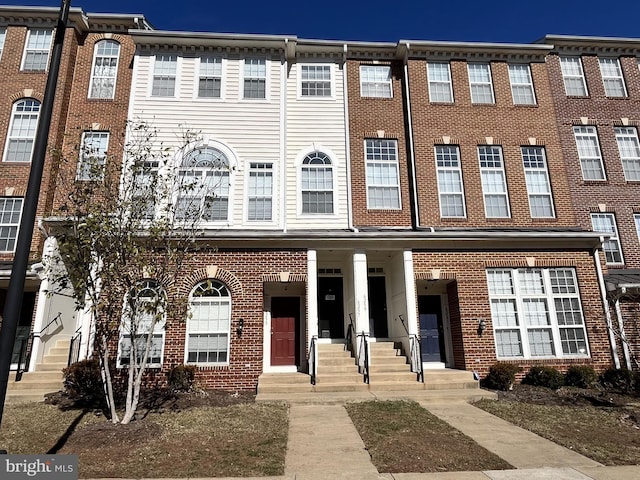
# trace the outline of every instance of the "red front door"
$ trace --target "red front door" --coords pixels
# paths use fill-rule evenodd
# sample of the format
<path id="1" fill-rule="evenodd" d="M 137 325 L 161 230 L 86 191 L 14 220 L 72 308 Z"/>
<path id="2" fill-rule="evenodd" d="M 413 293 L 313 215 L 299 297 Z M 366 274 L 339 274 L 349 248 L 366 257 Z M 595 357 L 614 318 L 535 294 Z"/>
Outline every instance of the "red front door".
<path id="1" fill-rule="evenodd" d="M 299 321 L 300 309 L 300 299 L 297 297 L 273 297 L 271 303 L 271 365 L 275 366 L 292 365 L 298 365 L 299 349 L 299 339 L 297 334 Z"/>

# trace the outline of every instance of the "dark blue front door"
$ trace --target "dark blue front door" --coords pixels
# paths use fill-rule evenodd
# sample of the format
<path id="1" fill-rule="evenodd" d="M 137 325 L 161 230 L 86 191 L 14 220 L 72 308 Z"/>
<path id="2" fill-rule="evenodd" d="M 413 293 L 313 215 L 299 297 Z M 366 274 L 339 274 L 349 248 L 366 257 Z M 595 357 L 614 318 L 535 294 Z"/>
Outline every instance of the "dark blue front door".
<path id="1" fill-rule="evenodd" d="M 418 308 L 419 316 L 422 357 L 422 362 L 444 362 L 444 354 L 442 318 L 442 314 L 440 300 L 440 296 L 435 295 L 418 296 Z"/>

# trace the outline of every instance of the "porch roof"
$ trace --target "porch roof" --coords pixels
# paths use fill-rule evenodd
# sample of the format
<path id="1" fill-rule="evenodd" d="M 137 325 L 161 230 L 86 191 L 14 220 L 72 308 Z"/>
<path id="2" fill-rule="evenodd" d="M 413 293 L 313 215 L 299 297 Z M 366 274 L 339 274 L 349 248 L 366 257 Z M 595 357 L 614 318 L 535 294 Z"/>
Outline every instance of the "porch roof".
<path id="1" fill-rule="evenodd" d="M 640 291 L 640 269 L 617 269 L 615 270 L 611 270 L 608 274 L 604 276 L 607 289 L 607 291 L 613 294 L 624 295 L 628 293 L 632 290 L 636 293 Z"/>

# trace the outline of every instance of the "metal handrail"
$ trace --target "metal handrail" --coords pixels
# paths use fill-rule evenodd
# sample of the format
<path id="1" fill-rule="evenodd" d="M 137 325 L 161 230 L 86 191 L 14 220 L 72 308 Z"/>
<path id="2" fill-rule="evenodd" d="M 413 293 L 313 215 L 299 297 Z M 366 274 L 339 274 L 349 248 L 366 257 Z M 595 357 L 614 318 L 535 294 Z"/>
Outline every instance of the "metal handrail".
<path id="1" fill-rule="evenodd" d="M 61 319 L 62 312 L 58 312 L 58 314 L 54 317 L 39 331 L 30 333 L 27 337 L 20 339 L 20 345 L 18 362 L 15 379 L 15 383 L 21 381 L 23 373 L 26 372 L 29 364 L 32 352 L 33 342 L 34 338 L 39 337 L 53 324 Z"/>
<path id="2" fill-rule="evenodd" d="M 78 328 L 74 333 L 70 341 L 70 346 L 68 359 L 67 366 L 68 366 L 79 361 L 80 348 L 82 335 L 81 334 L 81 328 Z"/>
<path id="3" fill-rule="evenodd" d="M 410 334 L 408 328 L 402 315 L 398 316 L 407 334 L 409 340 L 410 354 L 410 359 L 411 371 L 417 374 L 417 381 L 424 383 L 424 374 L 422 362 L 422 354 L 420 338 L 417 334 Z"/>
<path id="4" fill-rule="evenodd" d="M 345 351 L 350 350 L 353 355 L 356 356 L 356 349 L 354 344 L 355 334 L 355 329 L 352 315 L 353 314 L 349 313 L 349 317 L 350 321 L 348 326 L 347 333 L 345 339 L 345 348 L 344 346 Z"/>
<path id="5" fill-rule="evenodd" d="M 38 332 L 32 332 L 31 335 L 33 337 L 40 337 L 42 334 L 44 332 L 54 323 L 61 319 L 62 312 L 58 312 L 58 314 L 54 317 Z"/>
<path id="6" fill-rule="evenodd" d="M 311 384 L 314 385 L 316 384 L 317 376 L 318 352 L 317 343 L 318 338 L 317 335 L 313 335 L 311 338 L 309 350 L 309 371 Z"/>
<path id="7" fill-rule="evenodd" d="M 363 374 L 363 380 L 365 384 L 369 384 L 370 380 L 369 373 L 369 355 L 368 338 L 369 334 L 363 331 L 358 335 L 359 339 L 361 337 L 359 353 L 358 354 L 358 364 L 360 372 Z"/>

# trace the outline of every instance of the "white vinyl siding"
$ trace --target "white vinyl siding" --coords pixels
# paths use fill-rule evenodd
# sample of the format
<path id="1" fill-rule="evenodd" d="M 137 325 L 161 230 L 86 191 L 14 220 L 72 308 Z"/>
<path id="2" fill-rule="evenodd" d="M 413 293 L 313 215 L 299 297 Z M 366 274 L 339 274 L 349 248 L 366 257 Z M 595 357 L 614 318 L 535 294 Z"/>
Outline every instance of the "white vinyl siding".
<path id="1" fill-rule="evenodd" d="M 485 212 L 486 218 L 510 218 L 509 197 L 508 199 L 507 185 L 502 154 L 502 148 L 498 146 L 478 146 L 478 153 Z"/>
<path id="2" fill-rule="evenodd" d="M 624 173 L 626 181 L 640 181 L 640 144 L 638 138 L 637 129 L 634 127 L 615 127 L 615 133 Z"/>
<path id="3" fill-rule="evenodd" d="M 530 66 L 523 64 L 512 64 L 508 66 L 513 102 L 516 105 L 536 105 L 536 100 L 531 74 Z"/>
<path id="4" fill-rule="evenodd" d="M 4 162 L 30 162 L 32 157 L 40 110 L 40 102 L 33 99 L 24 99 L 14 103 L 5 151 L 4 158 Z"/>
<path id="5" fill-rule="evenodd" d="M 603 162 L 598 138 L 596 128 L 592 126 L 575 126 L 573 130 L 578 152 L 582 173 L 583 180 L 606 180 Z"/>
<path id="6" fill-rule="evenodd" d="M 429 62 L 427 66 L 429 97 L 431 103 L 453 103 L 453 94 L 450 67 L 449 63 L 433 62 Z"/>
<path id="7" fill-rule="evenodd" d="M 392 98 L 391 66 L 386 65 L 360 65 L 360 83 L 361 97 Z"/>
<path id="8" fill-rule="evenodd" d="M 273 165 L 270 163 L 262 163 L 250 162 L 248 192 L 248 209 L 247 220 L 252 221 L 271 221 L 273 212 Z"/>
<path id="9" fill-rule="evenodd" d="M 491 104 L 495 103 L 491 73 L 490 64 L 486 63 L 468 63 L 468 72 L 471 95 L 472 103 L 477 104 Z"/>
<path id="10" fill-rule="evenodd" d="M 244 59 L 243 78 L 243 99 L 266 99 L 267 85 L 267 62 L 265 58 L 257 57 L 249 57 Z"/>
<path id="11" fill-rule="evenodd" d="M 92 73 L 89 90 L 89 98 L 96 99 L 114 99 L 120 48 L 119 42 L 111 40 L 103 40 L 96 43 L 94 49 L 94 55 Z"/>
<path id="12" fill-rule="evenodd" d="M 36 29 L 28 29 L 21 70 L 26 71 L 46 71 L 48 64 L 50 51 L 52 40 L 52 29 Z"/>
<path id="13" fill-rule="evenodd" d="M 594 232 L 603 232 L 609 234 L 610 238 L 603 243 L 603 248 L 608 266 L 609 265 L 620 265 L 624 264 L 621 245 L 620 243 L 616 221 L 614 214 L 610 213 L 593 213 L 591 216 L 592 228 Z"/>
<path id="14" fill-rule="evenodd" d="M 0 252 L 14 252 L 20 223 L 23 204 L 23 198 L 17 197 L 0 197 Z"/>
<path id="15" fill-rule="evenodd" d="M 96 132 L 92 131 L 83 133 L 81 143 L 81 148 L 77 174 L 77 180 L 98 180 L 103 178 L 109 139 L 109 132 Z"/>
<path id="16" fill-rule="evenodd" d="M 540 147 L 521 147 L 521 151 L 529 201 L 531 218 L 551 218 L 555 217 L 552 193 L 544 148 Z"/>
<path id="17" fill-rule="evenodd" d="M 458 218 L 462 218 L 466 217 L 463 183 L 461 165 L 458 146 L 435 146 L 435 153 L 440 209 L 440 215 L 444 218 L 451 217 Z"/>
<path id="18" fill-rule="evenodd" d="M 199 58 L 199 66 L 197 94 L 198 98 L 222 98 L 222 77 L 223 73 L 222 62 L 222 58 L 214 56 L 203 56 Z"/>
<path id="19" fill-rule="evenodd" d="M 627 92 L 620 64 L 619 59 L 615 58 L 599 58 L 600 69 L 605 91 L 605 95 L 608 97 L 627 97 Z"/>
<path id="20" fill-rule="evenodd" d="M 586 83 L 581 60 L 581 57 L 560 57 L 560 62 L 563 79 L 565 90 L 567 96 L 587 96 L 588 94 Z"/>
<path id="21" fill-rule="evenodd" d="M 400 198 L 399 175 L 397 144 L 396 140 L 370 139 L 365 141 L 365 150 L 367 193 L 367 209 L 400 209 Z"/>
<path id="22" fill-rule="evenodd" d="M 300 96 L 306 98 L 331 98 L 333 95 L 332 80 L 332 66 L 320 64 L 299 64 L 300 74 Z"/>
<path id="23" fill-rule="evenodd" d="M 177 65 L 178 61 L 176 55 L 157 55 L 155 58 L 153 79 L 151 95 L 154 97 L 174 97 L 176 90 Z"/>

